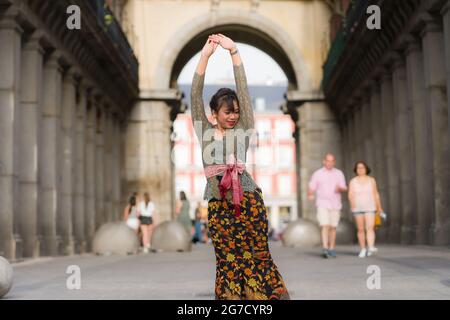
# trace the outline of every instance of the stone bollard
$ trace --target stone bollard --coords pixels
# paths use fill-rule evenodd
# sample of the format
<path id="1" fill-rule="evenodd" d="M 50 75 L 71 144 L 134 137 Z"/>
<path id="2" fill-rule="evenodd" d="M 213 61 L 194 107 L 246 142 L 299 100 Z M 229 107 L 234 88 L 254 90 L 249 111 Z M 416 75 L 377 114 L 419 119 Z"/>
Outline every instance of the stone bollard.
<path id="1" fill-rule="evenodd" d="M 137 234 L 123 222 L 110 222 L 101 226 L 96 233 L 93 240 L 93 251 L 95 254 L 104 255 L 117 254 L 121 255 L 134 254 L 138 252 L 140 243 Z"/>
<path id="2" fill-rule="evenodd" d="M 4 297 L 10 290 L 12 286 L 13 280 L 13 269 L 9 262 L 4 258 L 0 256 L 0 298 Z"/>
<path id="3" fill-rule="evenodd" d="M 347 220 L 343 219 L 341 219 L 337 228 L 336 233 L 336 244 L 340 245 L 345 244 L 354 244 L 356 239 L 356 228 L 354 224 Z"/>
<path id="4" fill-rule="evenodd" d="M 292 221 L 284 231 L 282 235 L 282 242 L 284 246 L 291 247 L 312 247 L 320 245 L 321 241 L 320 230 L 316 223 L 305 219 L 299 218 L 298 220 Z"/>
<path id="5" fill-rule="evenodd" d="M 180 223 L 176 221 L 167 221 L 160 224 L 153 230 L 151 242 L 152 250 L 161 251 L 191 251 L 192 241 L 191 235 L 187 232 L 184 226 Z"/>

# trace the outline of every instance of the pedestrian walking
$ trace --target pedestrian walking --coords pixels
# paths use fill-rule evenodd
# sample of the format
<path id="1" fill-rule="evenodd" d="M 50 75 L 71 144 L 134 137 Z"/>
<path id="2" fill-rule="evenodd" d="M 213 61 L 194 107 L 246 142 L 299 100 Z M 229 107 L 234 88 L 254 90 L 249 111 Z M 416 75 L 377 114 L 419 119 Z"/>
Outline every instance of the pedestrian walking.
<path id="1" fill-rule="evenodd" d="M 356 223 L 358 240 L 360 247 L 359 257 L 362 258 L 373 255 L 379 250 L 375 247 L 375 219 L 377 212 L 379 213 L 384 212 L 381 205 L 380 197 L 377 186 L 376 181 L 374 177 L 369 176 L 371 170 L 367 164 L 363 161 L 358 161 L 354 167 L 354 173 L 357 175 L 349 181 L 349 188 L 348 197 L 351 209 Z"/>
<path id="2" fill-rule="evenodd" d="M 322 250 L 322 255 L 325 259 L 330 257 L 334 258 L 337 256 L 335 248 L 336 236 L 336 230 L 339 223 L 342 206 L 341 197 L 341 193 L 347 191 L 347 188 L 343 172 L 335 167 L 336 160 L 334 154 L 328 153 L 323 160 L 323 167 L 314 172 L 309 183 L 308 199 L 314 201 L 314 193 L 316 197 L 317 219 L 321 228 Z"/>

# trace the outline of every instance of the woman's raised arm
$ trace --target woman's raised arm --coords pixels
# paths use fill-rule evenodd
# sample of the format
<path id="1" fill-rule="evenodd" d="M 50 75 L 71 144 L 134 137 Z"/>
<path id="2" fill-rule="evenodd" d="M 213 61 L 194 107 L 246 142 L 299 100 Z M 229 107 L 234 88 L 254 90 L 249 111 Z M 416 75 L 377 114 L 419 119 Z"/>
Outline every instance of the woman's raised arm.
<path id="1" fill-rule="evenodd" d="M 194 128 L 197 128 L 196 122 L 200 122 L 202 130 L 205 129 L 209 122 L 206 116 L 203 100 L 203 92 L 205 73 L 209 58 L 213 54 L 219 44 L 214 40 L 212 36 L 209 36 L 207 41 L 202 50 L 200 59 L 193 78 L 191 89 L 191 104 L 192 110 L 191 112 Z"/>
<path id="2" fill-rule="evenodd" d="M 240 108 L 240 119 L 243 123 L 245 129 L 254 129 L 254 117 L 253 110 L 249 93 L 245 71 L 242 61 L 237 66 L 235 63 L 235 56 L 239 56 L 239 51 L 233 56 L 233 68 Z"/>
<path id="3" fill-rule="evenodd" d="M 219 34 L 220 44 L 223 48 L 229 51 L 232 59 L 233 64 L 233 68 L 237 92 L 238 97 L 240 106 L 240 121 L 242 121 L 245 129 L 254 129 L 254 120 L 253 109 L 251 103 L 251 99 L 249 93 L 245 71 L 239 52 L 236 45 L 233 40 L 227 37 L 222 34 Z"/>

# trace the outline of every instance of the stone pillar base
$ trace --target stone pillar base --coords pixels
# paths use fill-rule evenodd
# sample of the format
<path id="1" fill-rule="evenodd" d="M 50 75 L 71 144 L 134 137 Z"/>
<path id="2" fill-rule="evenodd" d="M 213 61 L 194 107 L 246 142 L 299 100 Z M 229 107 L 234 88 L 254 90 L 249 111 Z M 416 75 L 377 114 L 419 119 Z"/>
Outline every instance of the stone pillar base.
<path id="1" fill-rule="evenodd" d="M 436 225 L 434 229 L 433 240 L 433 244 L 436 245 L 441 246 L 445 246 L 450 244 L 450 224 L 449 223 L 445 224 Z"/>
<path id="2" fill-rule="evenodd" d="M 321 241 L 320 229 L 317 224 L 309 220 L 300 218 L 290 223 L 284 231 L 281 237 L 283 246 L 290 247 L 312 247 L 320 245 Z"/>
<path id="3" fill-rule="evenodd" d="M 87 252 L 87 242 L 84 240 L 76 240 L 74 247 L 75 253 L 76 254 L 83 254 Z"/>
<path id="4" fill-rule="evenodd" d="M 58 248 L 59 255 L 73 255 L 75 252 L 75 243 L 73 237 L 69 236 L 70 237 L 61 237 L 61 241 L 59 245 L 59 250 Z"/>
<path id="5" fill-rule="evenodd" d="M 34 237 L 32 238 L 24 239 L 23 244 L 23 256 L 26 257 L 34 258 L 39 257 L 40 253 L 40 242 L 38 237 Z"/>
<path id="6" fill-rule="evenodd" d="M 401 229 L 401 244 L 404 245 L 410 245 L 414 244 L 415 235 L 416 233 L 415 228 L 406 226 L 402 226 Z"/>
<path id="7" fill-rule="evenodd" d="M 151 245 L 153 250 L 160 251 L 191 251 L 191 247 L 192 243 L 190 233 L 189 235 L 184 226 L 180 223 L 176 221 L 167 221 L 158 225 L 154 230 L 152 234 Z"/>
<path id="8" fill-rule="evenodd" d="M 59 241 L 60 241 L 58 237 L 54 236 L 44 236 L 43 238 L 42 236 L 41 249 L 41 255 L 46 256 L 57 256 L 58 254 Z"/>
<path id="9" fill-rule="evenodd" d="M 16 261 L 16 241 L 14 237 L 6 237 L 0 239 L 1 247 L 0 256 L 3 256 L 8 259 L 12 261 Z"/>

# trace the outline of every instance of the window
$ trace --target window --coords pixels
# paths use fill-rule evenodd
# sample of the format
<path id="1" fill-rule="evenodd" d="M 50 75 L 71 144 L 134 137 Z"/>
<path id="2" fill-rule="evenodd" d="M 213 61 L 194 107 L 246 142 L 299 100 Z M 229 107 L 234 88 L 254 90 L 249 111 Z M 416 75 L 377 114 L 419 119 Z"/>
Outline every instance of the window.
<path id="1" fill-rule="evenodd" d="M 260 141 L 261 140 L 268 140 L 270 139 L 271 129 L 271 121 L 268 119 L 260 119 L 256 121 L 256 125 L 255 126 L 259 136 Z"/>
<path id="2" fill-rule="evenodd" d="M 190 163 L 190 155 L 189 148 L 187 145 L 181 144 L 176 144 L 174 147 L 175 164 L 177 168 L 183 168 L 187 167 Z"/>
<path id="3" fill-rule="evenodd" d="M 260 146 L 257 150 L 256 155 L 257 159 L 256 160 L 258 166 L 261 167 L 265 167 L 272 166 L 273 164 L 272 154 L 272 150 L 270 146 Z"/>
<path id="4" fill-rule="evenodd" d="M 289 206 L 280 206 L 279 209 L 279 215 L 281 224 L 284 225 L 288 224 L 291 220 L 291 207 Z"/>
<path id="5" fill-rule="evenodd" d="M 291 145 L 278 145 L 277 148 L 277 156 L 276 163 L 278 167 L 284 168 L 292 166 L 294 161 L 293 160 L 293 149 Z"/>
<path id="6" fill-rule="evenodd" d="M 206 178 L 202 175 L 196 175 L 194 179 L 194 190 L 195 196 L 200 197 L 204 196 L 203 195 L 204 189 L 206 185 Z"/>
<path id="7" fill-rule="evenodd" d="M 272 179 L 271 175 L 263 175 L 259 174 L 257 177 L 257 183 L 261 188 L 265 194 L 270 195 L 268 194 L 272 194 L 273 190 L 272 185 Z"/>
<path id="8" fill-rule="evenodd" d="M 276 135 L 277 139 L 289 140 L 292 139 L 292 124 L 291 120 L 286 119 L 282 119 L 285 117 L 276 121 L 275 126 Z"/>
<path id="9" fill-rule="evenodd" d="M 183 191 L 187 193 L 188 194 L 191 192 L 190 187 L 190 177 L 187 175 L 180 175 L 176 176 L 176 181 L 175 185 L 176 195 L 178 196 L 180 191 Z"/>
<path id="10" fill-rule="evenodd" d="M 277 179 L 278 187 L 278 191 L 279 195 L 286 196 L 292 195 L 293 192 L 292 187 L 292 178 L 290 175 L 282 174 L 284 175 L 279 175 Z"/>
<path id="11" fill-rule="evenodd" d="M 188 123 L 187 121 L 183 119 L 179 119 L 174 122 L 174 129 L 175 137 L 176 141 L 189 141 L 189 130 L 187 125 Z"/>
<path id="12" fill-rule="evenodd" d="M 266 108 L 266 102 L 265 98 L 261 97 L 257 97 L 255 100 L 255 108 L 257 112 L 260 112 L 265 110 Z"/>
<path id="13" fill-rule="evenodd" d="M 201 148 L 197 142 L 194 146 L 194 162 L 196 167 L 198 167 L 202 168 L 203 166 L 202 157 L 202 153 Z"/>

